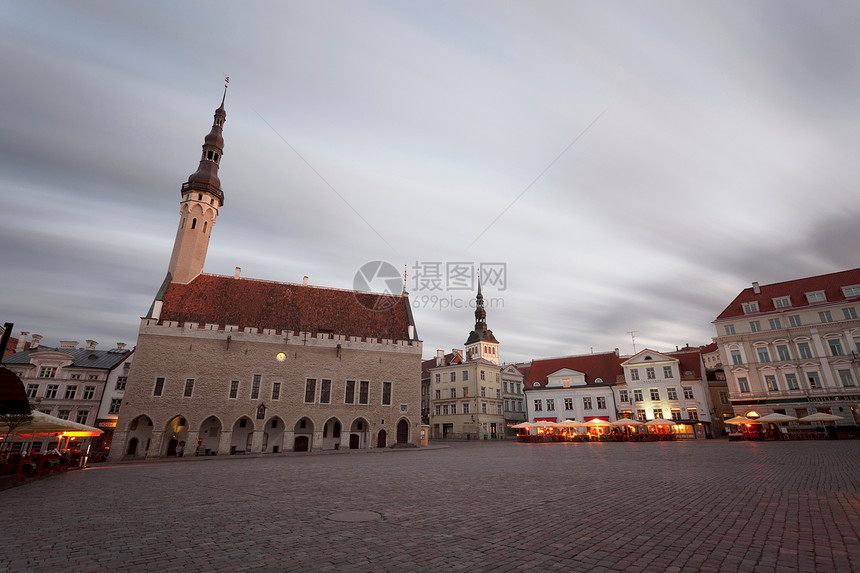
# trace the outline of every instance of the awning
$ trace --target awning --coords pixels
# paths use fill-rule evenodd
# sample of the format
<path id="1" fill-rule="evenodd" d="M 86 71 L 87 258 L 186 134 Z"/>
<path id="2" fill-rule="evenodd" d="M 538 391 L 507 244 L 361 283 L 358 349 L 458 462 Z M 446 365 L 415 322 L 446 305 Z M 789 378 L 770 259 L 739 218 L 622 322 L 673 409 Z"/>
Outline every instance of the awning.
<path id="1" fill-rule="evenodd" d="M 47 435 L 61 433 L 68 436 L 84 437 L 89 436 L 98 436 L 104 432 L 100 429 L 71 421 L 58 418 L 39 411 L 33 411 L 33 420 L 29 423 L 15 428 L 15 434 L 20 437 L 31 438 L 38 434 Z M 5 436 L 9 429 L 8 425 L 0 423 L 0 436 Z"/>

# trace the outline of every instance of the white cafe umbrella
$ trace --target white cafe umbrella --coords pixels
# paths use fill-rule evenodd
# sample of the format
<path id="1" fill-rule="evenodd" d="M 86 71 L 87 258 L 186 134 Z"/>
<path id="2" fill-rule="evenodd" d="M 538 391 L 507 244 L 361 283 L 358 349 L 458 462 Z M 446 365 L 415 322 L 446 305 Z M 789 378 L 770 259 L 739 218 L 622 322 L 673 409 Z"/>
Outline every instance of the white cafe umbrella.
<path id="1" fill-rule="evenodd" d="M 614 426 L 639 426 L 644 425 L 644 422 L 628 418 L 621 418 L 610 423 Z"/>
<path id="2" fill-rule="evenodd" d="M 796 417 L 780 413 L 771 413 L 756 419 L 757 422 L 767 422 L 771 423 L 788 422 L 798 421 Z"/>
<path id="3" fill-rule="evenodd" d="M 676 421 L 668 420 L 661 418 L 657 418 L 652 420 L 645 422 L 645 425 L 650 426 L 672 425 L 676 425 Z"/>
<path id="4" fill-rule="evenodd" d="M 49 415 L 37 410 L 32 412 L 33 418 L 31 422 L 17 427 L 14 431 L 16 435 L 24 434 L 28 436 L 35 434 L 48 434 L 73 432 L 88 433 L 92 436 L 96 436 L 104 433 L 100 429 L 71 421 L 62 419 Z M 8 426 L 4 424 L 0 424 L 0 435 L 5 435 L 8 431 Z"/>
<path id="5" fill-rule="evenodd" d="M 801 422 L 824 422 L 840 420 L 844 419 L 843 417 L 835 415 L 822 412 L 819 412 L 814 414 L 803 417 L 798 420 Z"/>

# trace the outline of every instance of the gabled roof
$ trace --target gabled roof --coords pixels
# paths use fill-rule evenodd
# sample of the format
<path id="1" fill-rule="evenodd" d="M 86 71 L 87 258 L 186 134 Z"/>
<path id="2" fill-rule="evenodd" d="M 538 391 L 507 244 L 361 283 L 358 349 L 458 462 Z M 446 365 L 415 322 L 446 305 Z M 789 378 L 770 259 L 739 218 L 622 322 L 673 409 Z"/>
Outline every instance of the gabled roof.
<path id="1" fill-rule="evenodd" d="M 444 366 L 450 365 L 456 354 L 452 353 L 445 354 L 441 365 L 437 367 L 437 357 L 422 361 L 422 380 L 429 378 L 430 374 L 430 369 L 439 367 Z"/>
<path id="2" fill-rule="evenodd" d="M 89 350 L 85 348 L 49 348 L 41 347 L 16 353 L 5 357 L 2 362 L 7 365 L 26 365 L 31 363 L 31 355 L 42 353 L 58 353 L 70 356 L 74 362 L 66 368 L 82 368 L 111 370 L 126 359 L 134 351 L 126 349 L 98 350 Z"/>
<path id="3" fill-rule="evenodd" d="M 700 349 L 703 354 L 707 354 L 718 350 L 718 345 L 715 341 L 711 343 L 700 347 Z"/>
<path id="4" fill-rule="evenodd" d="M 772 312 L 776 310 L 772 299 L 789 296 L 791 301 L 791 307 L 780 309 L 787 310 L 849 300 L 860 300 L 860 297 L 851 297 L 846 299 L 840 287 L 860 285 L 860 268 L 854 269 L 760 286 L 760 293 L 756 294 L 753 287 L 744 289 L 720 314 L 716 320 L 727 319 L 744 315 L 742 304 L 750 302 L 758 302 L 759 313 Z M 808 303 L 805 293 L 824 291 L 828 303 Z M 756 313 L 746 315 L 750 316 Z"/>
<path id="5" fill-rule="evenodd" d="M 679 360 L 679 368 L 683 377 L 686 372 L 692 372 L 692 376 L 699 378 L 702 378 L 702 365 L 701 352 L 697 349 L 694 350 L 665 353 Z"/>
<path id="6" fill-rule="evenodd" d="M 548 376 L 557 371 L 565 368 L 585 373 L 586 383 L 593 384 L 596 379 L 600 378 L 607 384 L 615 384 L 618 377 L 623 375 L 620 358 L 613 352 L 606 353 L 572 356 L 532 361 L 526 380 L 525 387 L 530 389 L 535 383 L 539 383 L 542 387 L 546 385 Z"/>
<path id="7" fill-rule="evenodd" d="M 299 332 L 325 332 L 372 338 L 383 338 L 397 340 L 417 340 L 417 332 L 410 337 L 409 326 L 414 324 L 408 297 L 401 295 L 389 295 L 217 275 L 201 274 L 187 284 L 170 283 L 163 294 L 160 321 L 196 322 L 201 324 L 234 325 L 240 328 L 251 327 Z"/>

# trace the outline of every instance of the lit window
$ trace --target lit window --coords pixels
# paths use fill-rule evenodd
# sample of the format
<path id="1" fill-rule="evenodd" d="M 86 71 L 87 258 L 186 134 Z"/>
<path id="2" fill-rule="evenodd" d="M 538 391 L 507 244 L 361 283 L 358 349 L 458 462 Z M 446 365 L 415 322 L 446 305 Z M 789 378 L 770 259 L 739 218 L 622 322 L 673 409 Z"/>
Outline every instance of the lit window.
<path id="1" fill-rule="evenodd" d="M 698 420 L 698 412 L 696 408 L 687 408 L 687 412 L 689 420 Z"/>
<path id="2" fill-rule="evenodd" d="M 776 378 L 774 375 L 766 375 L 765 378 L 767 389 L 770 391 L 779 391 L 779 390 Z"/>
<path id="3" fill-rule="evenodd" d="M 681 418 L 681 414 L 680 409 L 676 409 L 674 408 L 672 409 L 671 410 L 671 419 L 674 420 L 680 420 Z"/>
<path id="4" fill-rule="evenodd" d="M 646 421 L 647 419 L 646 410 L 644 409 L 637 409 L 637 419 L 640 421 Z"/>
<path id="5" fill-rule="evenodd" d="M 654 408 L 653 413 L 653 418 L 655 419 L 659 419 L 663 418 L 663 413 L 662 408 Z"/>
<path id="6" fill-rule="evenodd" d="M 39 371 L 38 378 L 55 378 L 57 371 L 57 367 L 42 366 Z"/>

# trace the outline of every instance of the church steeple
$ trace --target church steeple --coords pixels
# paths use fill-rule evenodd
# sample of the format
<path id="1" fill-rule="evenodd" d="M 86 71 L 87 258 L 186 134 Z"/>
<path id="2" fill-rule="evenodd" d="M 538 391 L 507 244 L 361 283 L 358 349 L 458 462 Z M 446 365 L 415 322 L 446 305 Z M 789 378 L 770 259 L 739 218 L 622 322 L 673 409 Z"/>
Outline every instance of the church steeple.
<path id="1" fill-rule="evenodd" d="M 168 271 L 170 281 L 186 285 L 202 272 L 212 228 L 215 224 L 220 206 L 224 204 L 224 196 L 218 174 L 224 143 L 222 132 L 226 119 L 225 102 L 228 78 L 227 78 L 221 104 L 215 111 L 213 124 L 209 133 L 205 136 L 198 168 L 181 187 L 180 220 Z"/>
<path id="2" fill-rule="evenodd" d="M 474 329 L 470 334 L 465 344 L 467 359 L 474 360 L 480 358 L 484 359 L 498 365 L 499 363 L 498 348 L 499 344 L 492 331 L 488 329 L 486 321 L 486 311 L 484 307 L 484 300 L 481 289 L 481 282 L 479 276 L 478 285 L 478 289 L 476 298 L 475 321 L 475 325 Z"/>

